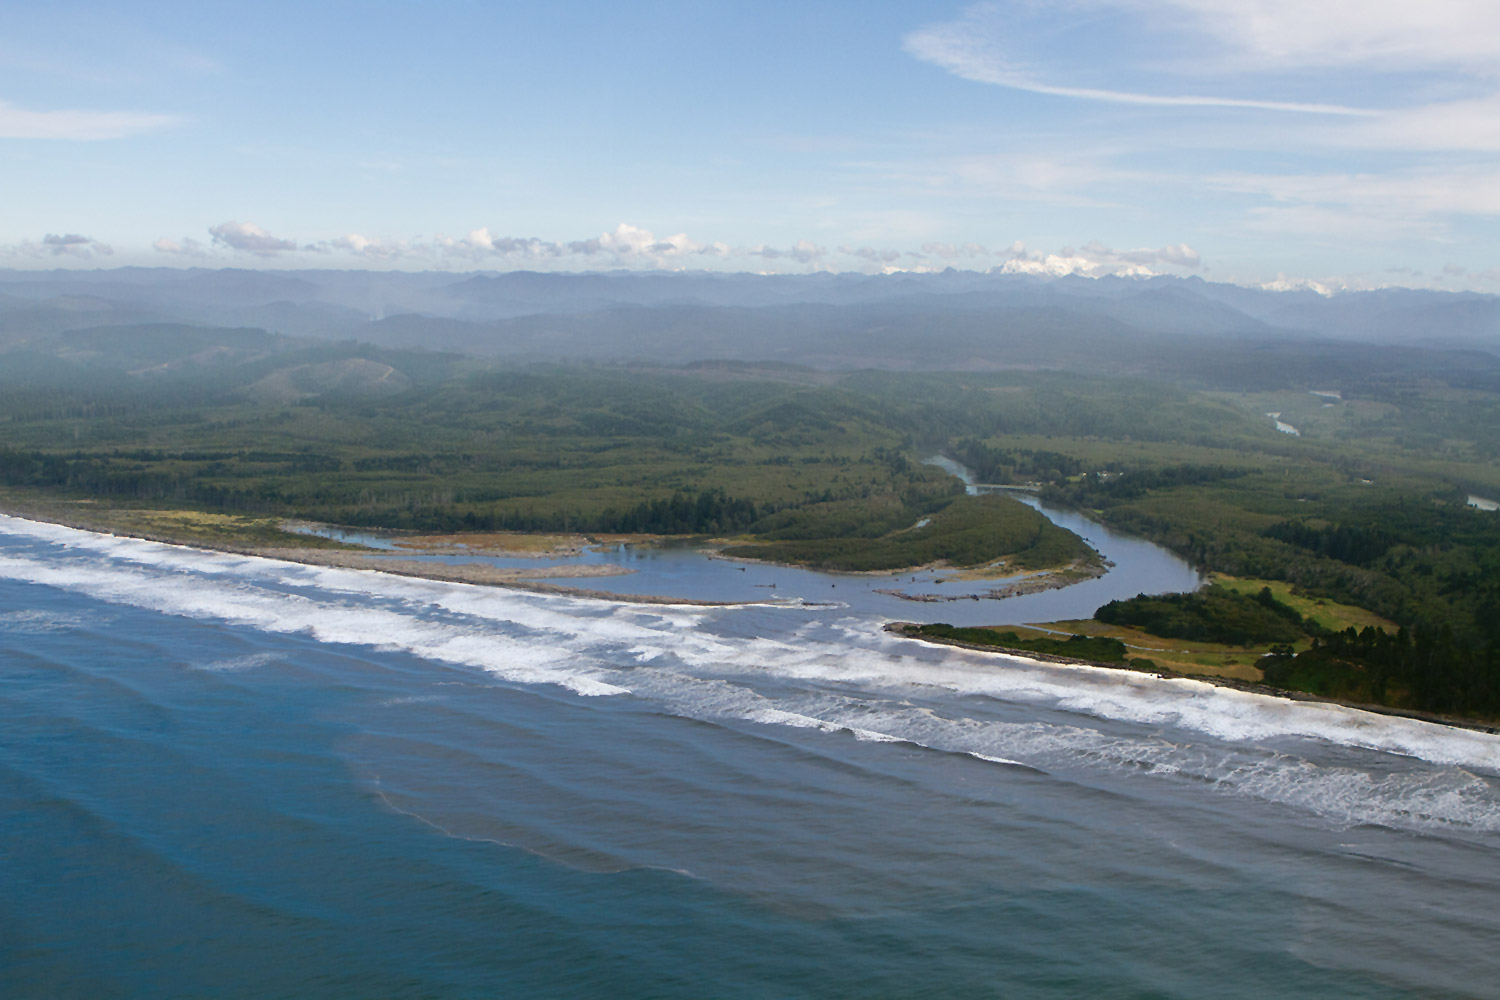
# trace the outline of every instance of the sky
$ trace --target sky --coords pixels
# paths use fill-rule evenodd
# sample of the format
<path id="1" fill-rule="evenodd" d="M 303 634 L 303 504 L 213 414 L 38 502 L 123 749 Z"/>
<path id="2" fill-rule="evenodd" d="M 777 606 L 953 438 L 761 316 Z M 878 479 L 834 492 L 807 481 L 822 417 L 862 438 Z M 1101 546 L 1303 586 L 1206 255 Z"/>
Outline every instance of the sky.
<path id="1" fill-rule="evenodd" d="M 236 266 L 494 270 L 696 269 L 776 272 L 970 269 L 1059 274 L 1174 274 L 1275 287 L 1367 288 L 1392 285 L 1500 293 L 1500 4 L 1489 0 L 1033 0 L 957 3 L 514 2 L 62 3 L 9 4 L 0 49 L 0 267 Z"/>

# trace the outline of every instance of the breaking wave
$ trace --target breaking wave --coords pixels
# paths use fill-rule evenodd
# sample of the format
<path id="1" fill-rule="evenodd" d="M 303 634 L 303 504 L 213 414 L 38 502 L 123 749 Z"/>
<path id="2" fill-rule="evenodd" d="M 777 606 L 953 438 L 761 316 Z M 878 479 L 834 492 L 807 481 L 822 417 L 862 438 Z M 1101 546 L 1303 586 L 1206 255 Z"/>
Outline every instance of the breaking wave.
<path id="1" fill-rule="evenodd" d="M 683 717 L 735 724 L 779 726 L 847 734 L 864 741 L 904 743 L 992 763 L 1095 776 L 1125 774 L 1206 785 L 1215 791 L 1308 810 L 1335 824 L 1500 831 L 1500 737 L 1318 703 L 1297 702 L 1186 680 L 1039 662 L 921 644 L 882 633 L 877 623 L 829 606 L 664 606 L 539 594 L 214 553 L 0 516 L 0 577 L 64 590 L 114 604 L 336 643 L 390 650 L 485 672 L 514 685 L 557 685 L 582 697 L 640 697 Z M 0 631 L 16 634 L 80 625 L 74 618 L 21 609 L 0 616 Z M 258 653 L 200 665 L 201 670 L 249 672 L 276 659 Z"/>

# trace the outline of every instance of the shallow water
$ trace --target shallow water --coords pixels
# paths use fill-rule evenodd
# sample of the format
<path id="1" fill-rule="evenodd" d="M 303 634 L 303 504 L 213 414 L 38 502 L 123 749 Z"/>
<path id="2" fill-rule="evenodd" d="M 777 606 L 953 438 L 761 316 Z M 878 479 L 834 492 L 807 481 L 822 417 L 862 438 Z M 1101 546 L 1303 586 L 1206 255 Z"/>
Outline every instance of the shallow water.
<path id="1" fill-rule="evenodd" d="M 897 640 L 852 608 L 647 606 L 538 595 L 221 555 L 0 518 L 0 970 L 0 996 L 1194 997 L 1492 997 L 1500 968 L 1500 738 L 1431 725 L 1119 672 L 1054 666 Z"/>

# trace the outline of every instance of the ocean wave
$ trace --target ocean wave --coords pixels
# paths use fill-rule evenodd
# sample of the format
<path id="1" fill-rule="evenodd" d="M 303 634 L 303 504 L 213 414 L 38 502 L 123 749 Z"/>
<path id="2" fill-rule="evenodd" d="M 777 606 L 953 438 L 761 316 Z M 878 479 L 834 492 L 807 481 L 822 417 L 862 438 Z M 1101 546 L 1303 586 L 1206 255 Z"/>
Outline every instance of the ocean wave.
<path id="1" fill-rule="evenodd" d="M 1483 771 L 1500 772 L 1500 738 L 1479 732 L 1218 687 L 1205 683 L 927 646 L 884 634 L 873 621 L 841 617 L 834 608 L 806 608 L 782 623 L 764 609 L 644 605 L 523 592 L 220 554 L 0 517 L 0 531 L 13 540 L 0 554 L 0 576 L 159 612 L 404 653 L 482 670 L 509 683 L 557 685 L 584 697 L 633 695 L 686 717 L 845 732 L 868 742 L 905 742 L 1008 766 L 1071 767 L 1201 781 L 1223 792 L 1303 808 L 1340 824 L 1445 825 L 1500 831 L 1500 793 Z M 1381 755 L 1379 760 L 1315 762 L 1321 744 Z M 272 661 L 268 654 L 254 654 L 200 668 L 243 671 Z M 1028 706 L 1051 713 L 1045 720 L 1018 715 Z M 1394 754 L 1415 762 L 1395 771 Z"/>

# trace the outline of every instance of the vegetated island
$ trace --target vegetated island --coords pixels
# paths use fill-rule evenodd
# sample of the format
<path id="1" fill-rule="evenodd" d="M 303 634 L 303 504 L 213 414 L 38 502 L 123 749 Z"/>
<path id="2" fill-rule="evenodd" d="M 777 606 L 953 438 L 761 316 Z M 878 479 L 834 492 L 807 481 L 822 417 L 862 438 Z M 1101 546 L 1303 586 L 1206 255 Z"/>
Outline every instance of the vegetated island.
<path id="1" fill-rule="evenodd" d="M 1105 560 L 1076 534 L 1055 524 L 1034 508 L 1002 495 L 959 495 L 928 502 L 916 523 L 892 528 L 893 518 L 869 519 L 867 506 L 854 503 L 823 503 L 811 511 L 786 511 L 756 524 L 754 541 L 724 545 L 717 550 L 720 556 L 845 573 L 895 573 L 938 568 L 956 569 L 967 579 L 1010 578 L 1024 573 L 1024 579 L 983 593 L 956 597 L 909 593 L 893 588 L 879 592 L 914 601 L 1002 598 L 1064 586 L 1103 574 Z M 892 516 L 910 516 L 906 510 Z"/>

